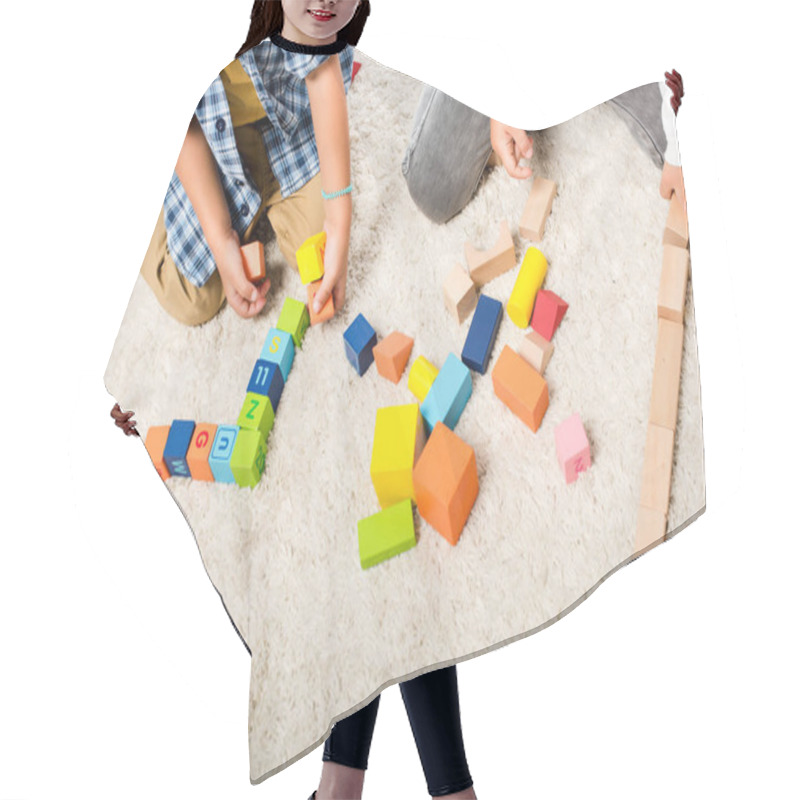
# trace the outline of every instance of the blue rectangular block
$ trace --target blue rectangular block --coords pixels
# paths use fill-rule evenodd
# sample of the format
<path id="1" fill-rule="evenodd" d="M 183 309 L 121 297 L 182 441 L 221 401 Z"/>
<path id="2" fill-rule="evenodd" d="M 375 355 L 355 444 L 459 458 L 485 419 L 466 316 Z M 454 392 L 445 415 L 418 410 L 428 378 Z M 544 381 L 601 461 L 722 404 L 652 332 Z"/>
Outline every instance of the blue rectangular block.
<path id="1" fill-rule="evenodd" d="M 345 350 L 348 360 L 361 377 L 364 374 L 374 359 L 373 350 L 377 343 L 377 336 L 375 331 L 360 312 L 344 333 Z"/>
<path id="2" fill-rule="evenodd" d="M 503 309 L 501 302 L 481 293 L 462 352 L 461 359 L 470 368 L 481 374 L 485 374 L 498 331 Z"/>
<path id="3" fill-rule="evenodd" d="M 186 455 L 189 448 L 195 427 L 195 421 L 179 420 L 174 420 L 171 426 L 165 446 L 163 455 L 164 461 L 171 476 L 180 477 L 191 477 L 190 469 L 186 460 Z"/>
<path id="4" fill-rule="evenodd" d="M 277 363 L 259 359 L 256 363 L 246 391 L 270 398 L 272 405 L 273 413 L 277 410 L 284 386 L 283 374 Z"/>
<path id="5" fill-rule="evenodd" d="M 472 392 L 472 380 L 470 371 L 454 354 L 450 353 L 427 394 L 420 408 L 421 413 L 425 422 L 427 432 L 430 433 L 438 421 L 442 422 L 453 431 L 461 415 Z"/>
<path id="6" fill-rule="evenodd" d="M 230 465 L 231 456 L 239 430 L 239 426 L 231 426 L 219 426 L 215 438 L 209 457 L 209 464 L 216 482 L 225 483 L 234 483 L 235 481 Z"/>
<path id="7" fill-rule="evenodd" d="M 276 328 L 271 328 L 261 352 L 260 359 L 278 364 L 285 383 L 288 379 L 293 363 L 295 352 L 295 346 L 291 334 Z"/>

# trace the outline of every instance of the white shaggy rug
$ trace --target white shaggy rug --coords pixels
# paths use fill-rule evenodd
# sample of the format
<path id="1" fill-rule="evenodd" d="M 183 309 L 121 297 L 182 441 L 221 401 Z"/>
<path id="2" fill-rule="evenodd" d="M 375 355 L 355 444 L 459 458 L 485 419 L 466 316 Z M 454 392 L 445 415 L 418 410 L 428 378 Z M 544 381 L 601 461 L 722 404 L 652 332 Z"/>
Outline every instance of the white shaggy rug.
<path id="1" fill-rule="evenodd" d="M 330 323 L 309 329 L 286 385 L 268 445 L 265 477 L 254 490 L 171 478 L 166 484 L 190 523 L 208 573 L 252 654 L 249 728 L 251 780 L 257 783 L 298 759 L 325 739 L 333 722 L 359 708 L 389 684 L 474 656 L 536 631 L 567 613 L 611 573 L 632 558 L 656 338 L 656 310 L 667 203 L 657 194 L 660 174 L 607 103 L 535 136 L 534 172 L 557 181 L 558 193 L 541 248 L 550 263 L 545 285 L 569 302 L 546 374 L 551 404 L 536 435 L 495 398 L 490 375 L 473 375 L 473 394 L 455 431 L 476 450 L 480 492 L 458 546 L 453 547 L 416 515 L 418 546 L 365 572 L 359 564 L 356 521 L 380 510 L 368 473 L 376 408 L 414 402 L 405 378 L 396 386 L 379 376 L 374 366 L 360 379 L 345 358 L 342 332 L 361 311 L 382 337 L 397 329 L 415 338 L 411 359 L 421 354 L 440 367 L 450 351 L 459 355 L 470 323 L 458 326 L 442 305 L 441 282 L 470 240 L 479 247 L 493 246 L 499 221 L 509 221 L 520 261 L 527 245 L 516 229 L 532 182 L 512 180 L 501 168 L 488 170 L 471 204 L 446 226 L 435 225 L 422 216 L 408 195 L 400 168 L 421 84 L 357 53 L 362 66 L 349 95 L 355 194 L 347 304 Z M 266 257 L 273 284 L 266 308 L 256 320 L 243 320 L 228 308 L 201 328 L 187 329 L 165 315 L 142 278 L 138 278 L 108 366 L 105 385 L 123 408 L 135 410 L 141 432 L 177 418 L 234 425 L 254 363 L 287 295 L 305 299 L 304 287 L 270 240 Z M 668 531 L 674 533 L 702 512 L 705 502 L 701 403 L 691 284 L 685 322 L 685 346 Z M 554 427 L 577 410 L 591 439 L 593 465 L 568 486 L 555 459 Z M 524 335 L 504 314 L 489 371 L 506 342 L 516 349 Z M 485 293 L 506 303 L 515 279 L 516 270 L 486 285 Z"/>

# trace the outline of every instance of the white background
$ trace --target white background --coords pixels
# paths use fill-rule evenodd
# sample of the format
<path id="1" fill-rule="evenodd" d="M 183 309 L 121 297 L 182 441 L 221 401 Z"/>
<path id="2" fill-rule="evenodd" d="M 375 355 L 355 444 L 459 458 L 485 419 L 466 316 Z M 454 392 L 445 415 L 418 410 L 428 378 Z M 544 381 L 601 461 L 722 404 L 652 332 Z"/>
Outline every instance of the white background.
<path id="1" fill-rule="evenodd" d="M 678 126 L 689 207 L 705 430 L 708 513 L 683 533 L 610 578 L 590 599 L 553 628 L 459 667 L 464 736 L 479 798 L 741 798 L 798 796 L 797 684 L 798 452 L 796 400 L 798 227 L 794 42 L 776 3 L 739 4 L 660 3 L 562 3 L 555 11 L 530 0 L 441 3 L 376 0 L 361 46 L 373 58 L 443 89 L 484 112 L 525 128 L 553 124 L 677 66 L 687 86 Z M 228 621 L 180 512 L 149 467 L 143 447 L 113 428 L 103 373 L 193 107 L 215 73 L 231 59 L 248 29 L 250 1 L 102 2 L 4 4 L 2 14 L 3 267 L 5 295 L 2 331 L 4 441 L 0 547 L 0 798 L 306 798 L 318 784 L 319 750 L 254 789 L 248 782 L 247 721 L 249 658 Z M 425 786 L 398 689 L 383 693 L 364 798 L 425 798 Z"/>

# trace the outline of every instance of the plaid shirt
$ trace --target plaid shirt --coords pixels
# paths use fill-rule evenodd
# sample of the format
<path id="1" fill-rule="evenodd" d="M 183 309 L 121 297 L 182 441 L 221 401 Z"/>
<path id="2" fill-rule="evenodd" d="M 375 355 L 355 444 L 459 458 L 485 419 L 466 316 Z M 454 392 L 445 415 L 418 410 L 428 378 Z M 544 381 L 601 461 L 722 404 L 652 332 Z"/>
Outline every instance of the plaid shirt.
<path id="1" fill-rule="evenodd" d="M 239 57 L 267 114 L 267 123 L 262 130 L 271 169 L 280 186 L 282 196 L 287 197 L 304 185 L 319 172 L 319 161 L 306 85 L 305 77 L 329 57 L 329 53 L 295 52 L 266 39 Z M 228 101 L 221 79 L 218 75 L 198 103 L 195 114 L 216 160 L 233 227 L 241 237 L 255 216 L 263 198 L 245 172 L 237 146 Z M 173 173 L 164 202 L 164 216 L 169 251 L 181 273 L 195 286 L 202 286 L 215 271 L 216 265 L 196 214 L 177 175 Z M 354 49 L 348 44 L 339 54 L 346 92 L 350 86 Z"/>

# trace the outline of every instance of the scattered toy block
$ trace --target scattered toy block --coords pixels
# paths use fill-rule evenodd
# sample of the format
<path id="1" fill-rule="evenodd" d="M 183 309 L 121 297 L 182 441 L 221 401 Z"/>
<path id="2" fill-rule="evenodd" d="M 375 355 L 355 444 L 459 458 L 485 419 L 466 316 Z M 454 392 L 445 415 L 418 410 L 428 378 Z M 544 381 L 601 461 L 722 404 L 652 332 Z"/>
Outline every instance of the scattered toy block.
<path id="1" fill-rule="evenodd" d="M 465 255 L 471 280 L 479 287 L 484 285 L 496 277 L 516 267 L 516 258 L 513 241 L 508 224 L 505 220 L 500 223 L 499 236 L 494 247 L 486 251 L 478 251 L 469 241 L 465 245 Z"/>
<path id="2" fill-rule="evenodd" d="M 439 370 L 425 357 L 420 355 L 414 361 L 409 371 L 408 385 L 411 392 L 417 397 L 420 402 L 423 402 L 438 374 Z"/>
<path id="3" fill-rule="evenodd" d="M 566 312 L 568 304 L 552 291 L 542 290 L 538 292 L 531 321 L 531 327 L 538 332 L 550 342 Z"/>
<path id="4" fill-rule="evenodd" d="M 551 212 L 552 204 L 557 192 L 557 184 L 551 180 L 538 176 L 534 181 L 519 224 L 520 235 L 534 242 L 541 242 L 544 236 L 546 222 Z"/>
<path id="5" fill-rule="evenodd" d="M 321 285 L 321 280 L 310 283 L 307 287 L 307 291 L 308 301 L 307 305 L 309 313 L 310 322 L 311 326 L 327 321 L 333 317 L 335 313 L 333 298 L 333 294 L 330 294 L 327 300 L 318 313 L 313 310 L 313 301 Z"/>
<path id="6" fill-rule="evenodd" d="M 674 442 L 674 431 L 651 423 L 648 425 L 645 449 L 643 475 L 640 505 L 666 514 L 669 506 L 670 490 Z"/>
<path id="7" fill-rule="evenodd" d="M 485 374 L 497 334 L 503 310 L 501 302 L 482 293 L 479 299 L 462 351 L 461 359 L 468 367 L 481 374 Z"/>
<path id="8" fill-rule="evenodd" d="M 324 231 L 308 238 L 296 251 L 296 260 L 301 280 L 304 285 L 317 281 L 322 278 L 324 271 L 324 256 L 326 241 L 326 235 Z"/>
<path id="9" fill-rule="evenodd" d="M 254 241 L 245 245 L 240 248 L 243 263 L 246 275 L 249 281 L 256 283 L 263 281 L 266 276 L 264 249 L 263 243 L 259 241 Z"/>
<path id="10" fill-rule="evenodd" d="M 230 467 L 236 484 L 241 487 L 252 487 L 258 484 L 264 471 L 267 446 L 264 438 L 259 430 L 241 429 L 236 438 L 230 460 Z"/>
<path id="11" fill-rule="evenodd" d="M 351 83 L 353 79 L 354 80 L 360 69 L 362 65 L 361 62 L 353 61 L 352 73 L 351 78 Z"/>
<path id="12" fill-rule="evenodd" d="M 180 477 L 191 477 L 186 457 L 195 427 L 194 421 L 180 420 L 174 420 L 170 428 L 163 455 L 164 461 L 171 476 Z"/>
<path id="13" fill-rule="evenodd" d="M 309 313 L 305 304 L 291 297 L 287 297 L 284 302 L 276 327 L 280 330 L 284 331 L 290 334 L 297 348 L 301 347 L 304 335 L 310 323 Z"/>
<path id="14" fill-rule="evenodd" d="M 658 299 L 658 313 L 659 317 L 678 323 L 683 323 L 689 268 L 689 251 L 666 243 L 663 248 L 663 256 L 662 269 Z"/>
<path id="15" fill-rule="evenodd" d="M 362 568 L 366 569 L 413 548 L 417 543 L 411 499 L 406 499 L 358 522 L 357 526 L 359 547 L 359 555 Z"/>
<path id="16" fill-rule="evenodd" d="M 457 263 L 448 274 L 443 285 L 444 301 L 448 310 L 455 318 L 459 325 L 466 319 L 477 304 L 477 296 L 475 284 L 462 267 Z"/>
<path id="17" fill-rule="evenodd" d="M 359 313 L 344 333 L 345 352 L 348 360 L 360 376 L 364 374 L 374 359 L 373 354 L 373 349 L 377 343 L 377 335 L 375 331 L 363 315 Z"/>
<path id="18" fill-rule="evenodd" d="M 376 415 L 370 471 L 371 478 L 381 507 L 386 508 L 407 498 L 414 499 L 413 469 L 425 443 L 425 431 L 418 404 L 413 403 L 400 406 L 378 408 Z"/>
<path id="19" fill-rule="evenodd" d="M 432 431 L 437 422 L 442 422 L 453 431 L 472 393 L 472 380 L 470 371 L 464 363 L 450 352 L 443 366 L 433 382 L 420 408 L 428 432 Z"/>
<path id="20" fill-rule="evenodd" d="M 686 249 L 689 243 L 688 223 L 687 214 L 685 203 L 681 203 L 675 193 L 673 192 L 670 202 L 667 220 L 663 237 L 663 244 L 667 244 Z"/>
<path id="21" fill-rule="evenodd" d="M 230 464 L 234 447 L 239 430 L 238 426 L 223 425 L 218 427 L 209 458 L 209 464 L 216 482 L 221 483 L 234 483 L 235 479 Z"/>
<path id="22" fill-rule="evenodd" d="M 638 512 L 634 548 L 634 553 L 638 553 L 653 544 L 664 540 L 666 533 L 666 513 L 640 506 Z"/>
<path id="23" fill-rule="evenodd" d="M 193 480 L 214 482 L 214 475 L 209 463 L 209 458 L 217 429 L 217 425 L 204 423 L 196 426 L 194 430 L 190 446 L 187 452 L 186 460 Z"/>
<path id="24" fill-rule="evenodd" d="M 293 363 L 295 351 L 294 341 L 290 333 L 275 328 L 271 328 L 261 352 L 259 359 L 278 364 L 285 383 L 288 379 Z"/>
<path id="25" fill-rule="evenodd" d="M 519 328 L 527 328 L 530 323 L 536 297 L 543 283 L 548 267 L 546 259 L 539 249 L 534 247 L 528 247 L 507 305 L 508 315 Z"/>
<path id="26" fill-rule="evenodd" d="M 520 346 L 519 354 L 543 376 L 554 350 L 554 345 L 543 336 L 535 330 L 531 330 L 524 338 Z"/>
<path id="27" fill-rule="evenodd" d="M 399 332 L 395 331 L 380 342 L 373 349 L 373 355 L 376 367 L 379 374 L 397 384 L 400 380 L 407 364 L 414 342 L 413 338 Z"/>
<path id="28" fill-rule="evenodd" d="M 540 426 L 549 403 L 548 387 L 544 378 L 524 359 L 510 347 L 505 345 L 492 372 L 492 380 L 495 393 L 500 400 L 531 429 L 536 432 Z"/>
<path id="29" fill-rule="evenodd" d="M 674 431 L 677 424 L 684 328 L 682 324 L 661 318 L 658 322 L 658 331 L 649 417 L 649 422 Z"/>
<path id="30" fill-rule="evenodd" d="M 170 477 L 170 472 L 164 460 L 164 451 L 171 426 L 154 426 L 148 429 L 145 441 L 145 447 L 156 470 L 162 479 L 165 480 Z"/>
<path id="31" fill-rule="evenodd" d="M 457 544 L 478 494 L 478 477 L 475 451 L 442 422 L 438 421 L 413 471 L 413 479 L 417 505 L 421 516 L 452 545 Z"/>
<path id="32" fill-rule="evenodd" d="M 259 359 L 254 368 L 246 392 L 270 398 L 273 413 L 277 411 L 284 386 L 284 379 L 279 366 L 273 362 Z"/>
<path id="33" fill-rule="evenodd" d="M 558 460 L 568 484 L 573 483 L 581 472 L 588 470 L 591 465 L 591 458 L 590 447 L 587 435 L 579 414 L 575 413 L 555 427 L 556 448 Z"/>
<path id="34" fill-rule="evenodd" d="M 274 424 L 274 410 L 270 399 L 259 394 L 247 392 L 237 423 L 241 429 L 256 430 L 260 432 L 262 437 L 266 440 Z"/>

